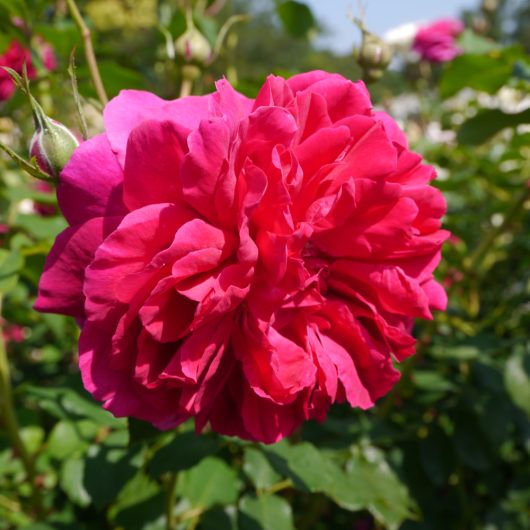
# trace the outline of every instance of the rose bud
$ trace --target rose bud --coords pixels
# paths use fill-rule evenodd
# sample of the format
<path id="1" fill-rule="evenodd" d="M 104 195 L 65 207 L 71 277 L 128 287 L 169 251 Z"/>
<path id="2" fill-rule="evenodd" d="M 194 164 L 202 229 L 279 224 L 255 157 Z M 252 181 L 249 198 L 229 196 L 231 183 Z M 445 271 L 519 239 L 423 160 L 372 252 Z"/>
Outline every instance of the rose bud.
<path id="1" fill-rule="evenodd" d="M 363 29 L 363 36 L 360 48 L 357 53 L 357 61 L 363 70 L 363 79 L 367 82 L 372 82 L 381 78 L 386 70 L 392 58 L 392 51 L 390 46 L 377 36 Z"/>
<path id="2" fill-rule="evenodd" d="M 193 22 L 191 11 L 187 12 L 187 29 L 175 42 L 175 51 L 178 57 L 186 63 L 192 63 L 203 67 L 211 57 L 212 53 L 211 45 L 204 35 L 196 28 Z"/>
<path id="3" fill-rule="evenodd" d="M 39 124 L 30 144 L 30 156 L 35 158 L 37 163 L 41 170 L 58 179 L 60 173 L 69 161 L 72 154 L 79 144 L 79 142 L 69 129 L 62 124 L 46 117 L 41 127 Z"/>
<path id="4" fill-rule="evenodd" d="M 481 7 L 484 12 L 489 14 L 494 12 L 498 9 L 499 5 L 499 4 L 498 0 L 483 0 L 482 5 Z"/>

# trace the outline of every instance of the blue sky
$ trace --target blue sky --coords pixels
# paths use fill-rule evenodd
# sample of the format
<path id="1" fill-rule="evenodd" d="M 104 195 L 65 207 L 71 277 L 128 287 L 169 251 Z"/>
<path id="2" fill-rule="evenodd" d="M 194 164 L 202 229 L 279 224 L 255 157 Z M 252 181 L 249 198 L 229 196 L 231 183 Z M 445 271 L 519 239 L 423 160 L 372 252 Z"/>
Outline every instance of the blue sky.
<path id="1" fill-rule="evenodd" d="M 391 28 L 407 22 L 416 21 L 427 21 L 446 16 L 458 16 L 463 9 L 475 7 L 479 4 L 479 0 L 363 0 L 366 10 L 366 21 L 368 29 L 376 33 L 381 34 Z M 347 53 L 351 51 L 353 43 L 358 41 L 359 33 L 346 16 L 350 8 L 357 15 L 357 0 L 304 0 L 312 9 L 317 18 L 329 30 L 329 35 L 319 38 L 317 42 L 342 53 Z"/>

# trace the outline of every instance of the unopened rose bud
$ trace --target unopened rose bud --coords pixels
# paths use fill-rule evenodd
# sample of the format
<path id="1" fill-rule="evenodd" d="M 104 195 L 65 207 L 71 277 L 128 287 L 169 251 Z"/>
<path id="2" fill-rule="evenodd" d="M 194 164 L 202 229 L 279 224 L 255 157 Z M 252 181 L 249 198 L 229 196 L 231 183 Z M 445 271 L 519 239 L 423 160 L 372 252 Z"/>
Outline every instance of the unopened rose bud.
<path id="1" fill-rule="evenodd" d="M 472 27 L 475 32 L 480 35 L 487 35 L 490 29 L 490 24 L 488 20 L 482 15 L 476 15 L 472 20 Z"/>
<path id="2" fill-rule="evenodd" d="M 390 46 L 381 39 L 365 30 L 363 30 L 363 36 L 361 46 L 357 53 L 357 61 L 363 70 L 363 77 L 366 82 L 371 82 L 381 78 L 386 70 L 392 58 L 392 51 Z"/>
<path id="3" fill-rule="evenodd" d="M 499 4 L 498 0 L 483 0 L 482 5 L 482 10 L 486 13 L 493 13 L 499 6 Z"/>
<path id="4" fill-rule="evenodd" d="M 79 142 L 69 129 L 60 123 L 46 117 L 45 122 L 39 125 L 30 143 L 30 156 L 35 157 L 37 164 L 41 170 L 53 177 L 58 178 L 62 170 L 66 165 L 70 159 Z"/>
<path id="5" fill-rule="evenodd" d="M 190 11 L 187 15 L 187 29 L 175 42 L 175 51 L 178 57 L 185 62 L 202 66 L 206 64 L 212 55 L 212 49 L 210 43 L 206 38 L 194 25 L 191 13 Z"/>

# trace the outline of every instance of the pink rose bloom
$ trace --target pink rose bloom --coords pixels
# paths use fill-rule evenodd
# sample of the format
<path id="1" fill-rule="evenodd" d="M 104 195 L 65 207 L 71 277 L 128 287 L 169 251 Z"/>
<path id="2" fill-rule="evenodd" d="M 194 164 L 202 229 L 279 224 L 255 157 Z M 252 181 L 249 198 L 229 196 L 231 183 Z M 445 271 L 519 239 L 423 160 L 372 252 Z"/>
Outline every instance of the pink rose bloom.
<path id="1" fill-rule="evenodd" d="M 222 80 L 213 94 L 166 101 L 146 92 L 126 90 L 108 104 L 104 113 L 106 132 L 80 145 L 61 175 L 57 198 L 70 227 L 58 236 L 42 275 L 36 309 L 75 316 L 82 326 L 79 348 L 83 385 L 116 416 L 134 416 L 167 430 L 194 416 L 197 432 L 209 423 L 219 433 L 270 443 L 287 436 L 308 419 L 324 420 L 331 403 L 344 402 L 366 410 L 391 389 L 400 376 L 392 364 L 413 354 L 415 341 L 409 333 L 415 318 L 432 318 L 431 309 L 445 309 L 446 295 L 432 277 L 447 233 L 439 228 L 446 206 L 440 192 L 429 185 L 435 171 L 409 150 L 403 133 L 388 115 L 374 112 L 364 84 L 316 70 L 288 79 L 270 76 L 254 101 L 243 96 Z"/>
<path id="2" fill-rule="evenodd" d="M 456 57 L 462 53 L 462 49 L 456 45 L 455 40 L 464 30 L 464 26 L 461 21 L 454 19 L 442 19 L 431 24 L 420 28 L 415 37 L 413 44 L 413 50 L 417 52 L 423 60 L 435 63 L 441 63 L 451 61 Z"/>
<path id="3" fill-rule="evenodd" d="M 27 66 L 28 77 L 32 79 L 36 77 L 36 71 L 31 60 L 31 54 L 29 50 L 23 46 L 20 42 L 13 40 L 5 52 L 0 55 L 0 66 L 6 66 L 11 68 L 21 75 L 25 63 Z M 15 86 L 9 74 L 4 70 L 0 68 L 0 101 L 9 100 L 15 91 Z"/>
<path id="4" fill-rule="evenodd" d="M 26 64 L 29 79 L 33 79 L 37 77 L 37 71 L 33 65 L 30 50 L 24 47 L 19 41 L 13 40 L 5 52 L 0 55 L 0 66 L 6 66 L 11 68 L 21 75 L 23 71 L 23 65 Z M 53 47 L 41 37 L 37 37 L 38 50 L 43 62 L 44 67 L 49 71 L 54 70 L 57 66 L 56 58 L 53 51 Z M 0 102 L 10 99 L 15 91 L 15 86 L 9 74 L 4 70 L 0 68 Z"/>

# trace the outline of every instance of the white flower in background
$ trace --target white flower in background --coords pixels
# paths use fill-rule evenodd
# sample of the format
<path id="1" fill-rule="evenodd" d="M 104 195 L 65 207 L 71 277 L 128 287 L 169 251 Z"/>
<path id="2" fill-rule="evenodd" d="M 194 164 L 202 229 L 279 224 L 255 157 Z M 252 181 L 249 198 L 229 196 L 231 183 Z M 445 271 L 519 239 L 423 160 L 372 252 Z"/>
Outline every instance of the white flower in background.
<path id="1" fill-rule="evenodd" d="M 456 111 L 463 111 L 469 117 L 476 114 L 478 110 L 471 104 L 475 101 L 478 101 L 480 107 L 490 109 L 499 109 L 507 113 L 518 113 L 530 108 L 530 95 L 521 90 L 510 87 L 502 87 L 497 93 L 492 95 L 484 92 L 479 92 L 469 88 L 465 88 L 453 97 L 444 102 L 444 107 L 449 110 Z"/>
<path id="2" fill-rule="evenodd" d="M 386 111 L 393 116 L 395 120 L 405 121 L 412 116 L 420 114 L 421 110 L 421 102 L 419 96 L 414 93 L 404 93 L 390 99 L 387 105 Z"/>
<path id="3" fill-rule="evenodd" d="M 18 203 L 17 210 L 20 214 L 31 214 L 35 212 L 35 205 L 33 200 L 31 199 L 24 199 Z"/>
<path id="4" fill-rule="evenodd" d="M 530 96 L 520 90 L 506 86 L 501 88 L 497 94 L 491 95 L 484 93 L 478 93 L 478 100 L 481 105 L 486 108 L 497 108 L 507 113 L 518 113 L 530 108 Z"/>
<path id="5" fill-rule="evenodd" d="M 394 48 L 394 50 L 405 54 L 410 52 L 412 47 L 413 42 L 418 31 L 422 24 L 418 22 L 411 22 L 392 28 L 383 34 L 382 39 L 388 44 Z"/>
<path id="6" fill-rule="evenodd" d="M 433 122 L 428 123 L 425 129 L 425 137 L 428 142 L 436 144 L 449 144 L 455 141 L 456 137 L 455 131 L 442 129 L 440 122 L 436 121 L 431 121 Z"/>

